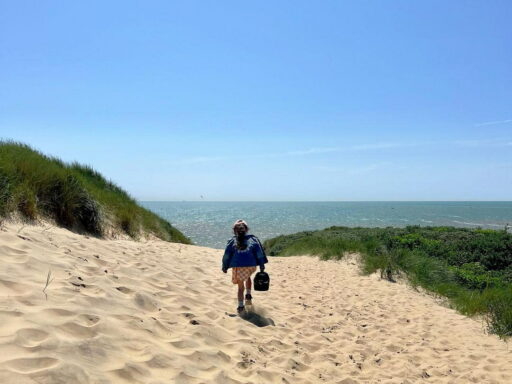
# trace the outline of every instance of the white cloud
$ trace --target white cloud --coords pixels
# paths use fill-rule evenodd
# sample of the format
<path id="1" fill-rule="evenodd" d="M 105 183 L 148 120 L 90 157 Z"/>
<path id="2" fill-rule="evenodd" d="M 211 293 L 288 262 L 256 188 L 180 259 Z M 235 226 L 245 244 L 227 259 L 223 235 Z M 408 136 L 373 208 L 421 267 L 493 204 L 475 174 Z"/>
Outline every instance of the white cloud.
<path id="1" fill-rule="evenodd" d="M 330 173 L 348 175 L 358 175 L 370 173 L 375 171 L 382 170 L 391 166 L 395 167 L 392 162 L 386 162 L 380 162 L 361 165 L 353 167 L 340 166 L 324 165 L 317 165 L 310 168 L 314 171 L 325 173 Z"/>
<path id="2" fill-rule="evenodd" d="M 332 147 L 321 147 L 319 148 L 312 148 L 304 150 L 291 151 L 284 153 L 287 155 L 304 155 L 317 154 L 322 153 L 337 152 L 342 150 L 342 148 Z"/>
<path id="3" fill-rule="evenodd" d="M 317 147 L 304 150 L 289 151 L 284 154 L 289 155 L 310 155 L 314 154 L 334 152 L 351 151 L 366 151 L 382 149 L 398 148 L 403 147 L 414 146 L 417 144 L 403 143 L 370 143 L 368 144 L 363 144 L 344 147 Z"/>
<path id="4" fill-rule="evenodd" d="M 379 170 L 380 170 L 393 164 L 390 162 L 380 162 L 378 163 L 370 164 L 359 167 L 354 168 L 349 170 L 349 173 L 353 175 L 357 175 L 369 173 Z"/>
<path id="5" fill-rule="evenodd" d="M 195 157 L 179 159 L 172 161 L 172 159 L 169 163 L 173 164 L 184 165 L 206 163 L 229 159 L 229 157 L 223 156 L 199 156 Z"/>
<path id="6" fill-rule="evenodd" d="M 328 153 L 354 151 L 369 151 L 374 150 L 396 148 L 414 146 L 419 144 L 393 143 L 371 143 L 367 144 L 363 144 L 343 147 L 315 147 L 304 149 L 271 153 L 249 154 L 244 155 L 245 159 L 272 158 L 286 156 L 305 156 Z M 171 162 L 173 164 L 178 164 L 183 165 L 205 163 L 234 159 L 234 156 L 197 156 L 195 157 L 179 159 Z"/>
<path id="7" fill-rule="evenodd" d="M 503 124 L 512 123 L 512 119 L 506 119 L 508 120 L 494 121 L 479 123 L 475 124 L 475 126 L 485 126 L 492 125 Z"/>
<path id="8" fill-rule="evenodd" d="M 382 149 L 395 148 L 408 146 L 412 146 L 414 144 L 396 143 L 374 143 L 372 144 L 368 144 L 356 145 L 349 148 L 349 149 L 354 150 L 358 150 L 356 151 L 363 150 Z"/>
<path id="9" fill-rule="evenodd" d="M 512 142 L 508 139 L 477 139 L 473 140 L 459 140 L 454 142 L 455 145 L 466 147 L 479 147 L 486 146 L 497 147 L 508 146 L 512 145 Z"/>

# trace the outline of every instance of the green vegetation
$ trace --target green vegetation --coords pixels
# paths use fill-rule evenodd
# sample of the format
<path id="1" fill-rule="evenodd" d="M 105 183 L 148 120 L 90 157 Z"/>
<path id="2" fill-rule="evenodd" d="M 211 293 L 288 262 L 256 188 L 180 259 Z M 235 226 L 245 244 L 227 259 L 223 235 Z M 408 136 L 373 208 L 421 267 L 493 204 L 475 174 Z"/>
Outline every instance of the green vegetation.
<path id="1" fill-rule="evenodd" d="M 382 277 L 392 281 L 398 276 L 403 275 L 415 286 L 420 286 L 434 293 L 447 298 L 454 308 L 467 315 L 483 314 L 487 321 L 489 331 L 495 333 L 504 338 L 512 336 L 512 234 L 502 231 L 445 227 L 427 227 L 412 226 L 404 228 L 362 228 L 332 227 L 319 231 L 310 231 L 269 239 L 264 244 L 268 254 L 272 256 L 282 256 L 312 254 L 317 255 L 324 259 L 340 259 L 346 252 L 359 252 L 362 256 L 364 272 L 368 274 L 379 271 Z"/>
<path id="2" fill-rule="evenodd" d="M 18 212 L 24 219 L 31 220 L 43 217 L 55 220 L 57 224 L 73 230 L 103 236 L 109 227 L 123 231 L 134 239 L 144 234 L 152 234 L 164 240 L 185 243 L 190 243 L 189 239 L 163 219 L 138 205 L 135 200 L 120 188 L 89 167 L 75 163 L 67 164 L 56 158 L 46 156 L 23 144 L 0 140 L 0 217 L 7 217 Z"/>

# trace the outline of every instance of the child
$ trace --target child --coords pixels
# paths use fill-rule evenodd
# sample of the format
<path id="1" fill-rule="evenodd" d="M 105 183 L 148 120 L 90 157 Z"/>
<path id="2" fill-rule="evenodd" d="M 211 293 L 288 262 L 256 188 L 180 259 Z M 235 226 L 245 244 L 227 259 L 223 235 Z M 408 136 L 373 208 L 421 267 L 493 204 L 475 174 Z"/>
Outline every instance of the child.
<path id="1" fill-rule="evenodd" d="M 222 262 L 222 270 L 225 274 L 229 268 L 233 268 L 232 273 L 232 280 L 233 284 L 238 284 L 238 305 L 237 312 L 240 313 L 245 310 L 244 303 L 244 287 L 246 290 L 245 300 L 247 305 L 252 305 L 252 301 L 251 290 L 252 286 L 251 275 L 255 272 L 258 265 L 263 273 L 265 268 L 264 264 L 268 262 L 261 244 L 259 240 L 256 236 L 247 234 L 249 229 L 247 223 L 242 220 L 238 220 L 233 224 L 234 237 L 229 240 L 226 247 Z"/>

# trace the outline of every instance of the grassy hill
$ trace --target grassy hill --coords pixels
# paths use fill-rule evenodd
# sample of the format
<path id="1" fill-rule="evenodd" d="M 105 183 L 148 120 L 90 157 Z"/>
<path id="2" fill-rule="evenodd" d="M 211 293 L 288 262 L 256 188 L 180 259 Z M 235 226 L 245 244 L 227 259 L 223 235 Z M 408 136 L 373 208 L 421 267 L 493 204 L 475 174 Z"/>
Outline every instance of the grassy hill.
<path id="1" fill-rule="evenodd" d="M 136 239 L 142 235 L 152 234 L 163 240 L 191 244 L 190 240 L 168 222 L 140 206 L 136 202 L 129 194 L 91 168 L 77 163 L 67 164 L 56 158 L 47 156 L 24 144 L 7 141 L 0 141 L 0 217 L 5 218 L 16 215 L 28 220 L 43 218 L 54 220 L 57 224 L 70 229 L 103 237 L 109 230 L 123 232 Z"/>
<path id="2" fill-rule="evenodd" d="M 427 227 L 411 226 L 404 228 L 362 228 L 332 227 L 318 231 L 308 231 L 269 239 L 264 244 L 268 254 L 274 256 L 302 255 L 307 254 L 318 255 L 324 259 L 339 259 L 347 252 L 356 252 L 362 255 L 363 269 L 367 274 L 380 271 L 382 277 L 394 282 L 398 275 L 406 276 L 412 284 L 449 299 L 452 306 L 466 315 L 482 315 L 486 318 L 489 330 L 503 337 L 512 337 L 512 235 L 505 230 L 497 231 L 493 230 L 446 227 Z"/>

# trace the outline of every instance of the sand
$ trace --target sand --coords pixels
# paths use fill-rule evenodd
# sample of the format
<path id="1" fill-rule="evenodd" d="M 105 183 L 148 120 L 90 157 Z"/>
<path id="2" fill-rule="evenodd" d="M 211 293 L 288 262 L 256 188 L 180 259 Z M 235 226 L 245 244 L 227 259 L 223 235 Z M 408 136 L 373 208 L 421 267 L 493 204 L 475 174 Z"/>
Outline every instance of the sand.
<path id="1" fill-rule="evenodd" d="M 437 303 L 434 298 L 416 291 L 404 284 L 389 283 L 376 276 L 361 276 L 354 258 L 341 261 L 320 261 L 314 257 L 271 258 L 267 269 L 271 276 L 271 291 L 254 293 L 254 309 L 243 318 L 236 315 L 236 290 L 230 281 L 230 275 L 220 272 L 221 250 L 156 241 L 104 240 L 78 235 L 63 229 L 4 224 L 0 234 L 0 383 L 223 383 L 512 383 L 512 351 L 494 335 L 487 335 L 482 321 L 467 318 Z M 51 281 L 44 292 L 49 270 Z"/>

